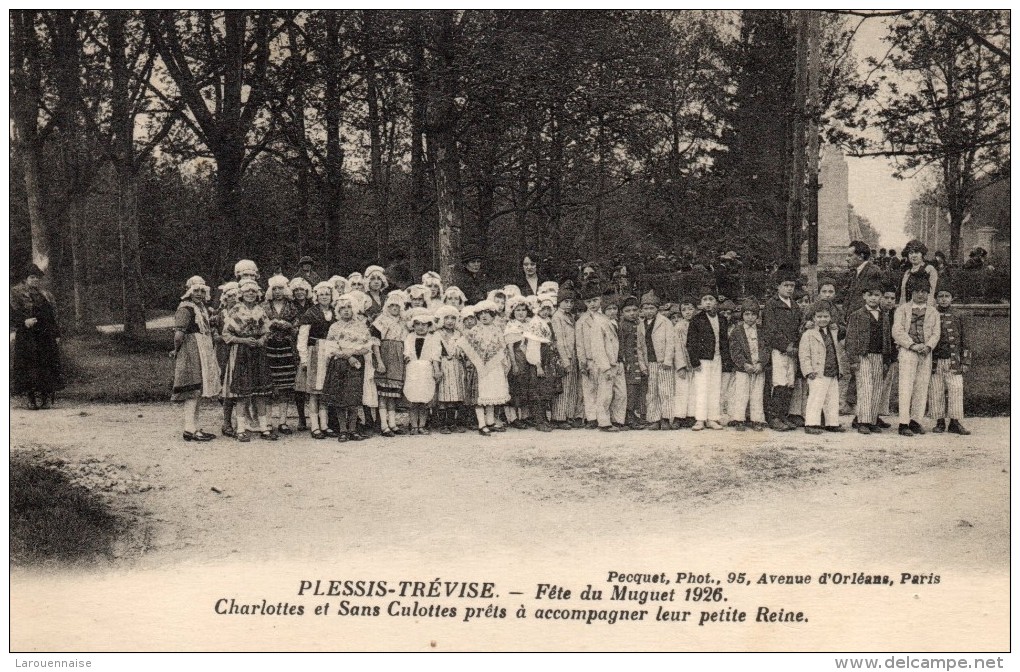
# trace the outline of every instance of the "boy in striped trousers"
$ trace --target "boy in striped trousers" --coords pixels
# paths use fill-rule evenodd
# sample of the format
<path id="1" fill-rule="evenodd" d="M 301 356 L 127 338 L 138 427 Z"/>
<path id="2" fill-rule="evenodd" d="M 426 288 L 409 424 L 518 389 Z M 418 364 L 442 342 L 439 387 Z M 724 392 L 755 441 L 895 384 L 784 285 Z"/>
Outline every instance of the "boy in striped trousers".
<path id="1" fill-rule="evenodd" d="M 939 433 L 947 431 L 946 418 L 949 419 L 948 432 L 967 436 L 971 433 L 960 424 L 963 417 L 963 374 L 969 367 L 971 359 L 967 345 L 962 321 L 959 315 L 952 310 L 953 295 L 948 283 L 940 283 L 936 295 L 936 307 L 940 315 L 941 336 L 933 351 L 933 369 L 929 387 L 929 409 L 932 416 L 936 421 L 934 432 Z"/>
<path id="2" fill-rule="evenodd" d="M 889 315 L 880 309 L 882 290 L 881 285 L 870 283 L 862 287 L 864 305 L 850 314 L 847 319 L 847 329 L 845 347 L 848 362 L 856 380 L 857 408 L 855 423 L 858 432 L 862 434 L 881 433 L 881 427 L 877 424 L 883 386 L 885 369 L 892 357 L 891 325 Z"/>

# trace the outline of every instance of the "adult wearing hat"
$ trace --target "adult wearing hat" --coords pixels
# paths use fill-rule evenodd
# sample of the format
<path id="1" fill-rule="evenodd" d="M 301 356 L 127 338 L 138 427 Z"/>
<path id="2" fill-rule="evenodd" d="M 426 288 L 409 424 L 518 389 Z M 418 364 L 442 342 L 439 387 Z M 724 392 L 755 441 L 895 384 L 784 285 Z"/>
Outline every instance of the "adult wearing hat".
<path id="1" fill-rule="evenodd" d="M 63 388 L 59 346 L 60 333 L 52 299 L 39 285 L 45 273 L 34 264 L 29 264 L 20 272 L 18 283 L 10 289 L 11 326 L 14 330 L 14 346 L 12 354 L 11 391 L 14 395 L 27 395 L 29 407 L 35 410 L 41 406 L 46 409 L 53 403 L 55 392 Z"/>
<path id="2" fill-rule="evenodd" d="M 292 277 L 296 278 L 300 277 L 307 281 L 310 286 L 314 287 L 319 284 L 322 280 L 321 276 L 314 270 L 315 260 L 310 256 L 302 256 L 298 263 L 298 269 Z"/>
<path id="3" fill-rule="evenodd" d="M 482 270 L 482 264 L 485 256 L 478 250 L 474 248 L 468 248 L 462 255 L 461 260 L 463 265 L 456 284 L 465 295 L 469 304 L 475 304 L 486 299 L 489 283 L 487 276 Z"/>

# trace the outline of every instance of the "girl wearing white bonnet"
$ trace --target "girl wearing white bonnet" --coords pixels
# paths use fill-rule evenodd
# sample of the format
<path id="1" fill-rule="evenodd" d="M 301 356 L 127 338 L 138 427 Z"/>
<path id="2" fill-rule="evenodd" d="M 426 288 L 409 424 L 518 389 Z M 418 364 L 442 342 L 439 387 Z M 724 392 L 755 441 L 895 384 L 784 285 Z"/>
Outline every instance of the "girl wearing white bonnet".
<path id="1" fill-rule="evenodd" d="M 255 279 L 245 278 L 238 283 L 241 300 L 228 314 L 224 328 L 224 340 L 232 346 L 223 385 L 223 395 L 238 402 L 235 408 L 237 415 L 238 441 L 251 441 L 245 420 L 250 419 L 258 422 L 258 430 L 264 439 L 277 440 L 276 434 L 269 429 L 266 408 L 267 400 L 272 394 L 272 379 L 264 347 L 269 334 L 269 318 L 260 302 L 261 292 Z M 254 403 L 256 418 L 247 418 L 247 407 Z"/>
<path id="2" fill-rule="evenodd" d="M 206 303 L 210 297 L 210 290 L 201 276 L 193 276 L 186 282 L 186 289 L 176 312 L 174 322 L 174 352 L 175 365 L 172 401 L 184 402 L 183 437 L 185 441 L 210 441 L 216 436 L 198 428 L 199 400 L 203 397 L 213 397 L 218 394 L 220 376 L 212 340 L 213 332 Z"/>
<path id="3" fill-rule="evenodd" d="M 402 290 L 393 290 L 387 296 L 382 311 L 375 319 L 372 324 L 380 341 L 379 351 L 381 360 L 376 370 L 375 381 L 379 404 L 380 428 L 382 436 L 388 437 L 405 433 L 398 428 L 396 404 L 403 394 L 404 376 L 404 362 L 403 355 L 404 341 L 409 332 L 403 318 L 404 307 L 407 301 L 407 295 Z"/>
<path id="4" fill-rule="evenodd" d="M 428 271 L 422 275 L 422 283 L 428 290 L 426 297 L 426 304 L 429 310 L 433 311 L 443 304 L 443 283 L 440 275 L 434 271 Z"/>
<path id="5" fill-rule="evenodd" d="M 458 331 L 459 310 L 451 305 L 443 305 L 438 308 L 435 315 L 439 327 L 429 337 L 432 341 L 430 349 L 437 355 L 439 377 L 436 396 L 438 404 L 437 414 L 440 433 L 448 434 L 454 431 L 463 432 L 464 428 L 460 424 L 458 414 L 464 399 L 464 368 L 459 355 L 461 337 Z"/>
<path id="6" fill-rule="evenodd" d="M 296 391 L 306 393 L 309 399 L 309 417 L 312 439 L 325 439 L 328 435 L 328 410 L 324 403 L 320 406 L 319 398 L 325 378 L 327 359 L 324 350 L 319 349 L 319 342 L 326 339 L 330 328 L 336 319 L 333 304 L 336 297 L 332 282 L 320 282 L 313 288 L 313 299 L 316 303 L 299 318 L 297 348 L 300 362 L 295 387 Z"/>
<path id="7" fill-rule="evenodd" d="M 296 323 L 300 313 L 293 303 L 291 291 L 288 279 L 280 274 L 269 277 L 265 307 L 266 314 L 270 321 L 270 332 L 265 348 L 273 383 L 273 403 L 272 416 L 277 418 L 277 432 L 288 436 L 293 431 L 287 423 L 290 401 L 293 397 L 297 365 L 295 351 L 297 330 Z"/>

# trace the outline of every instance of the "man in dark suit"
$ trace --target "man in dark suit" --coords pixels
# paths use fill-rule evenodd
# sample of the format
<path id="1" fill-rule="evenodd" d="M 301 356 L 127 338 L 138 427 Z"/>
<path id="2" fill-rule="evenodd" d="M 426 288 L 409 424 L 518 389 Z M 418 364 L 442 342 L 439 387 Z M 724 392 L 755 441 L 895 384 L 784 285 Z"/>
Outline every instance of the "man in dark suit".
<path id="1" fill-rule="evenodd" d="M 882 284 L 883 270 L 872 261 L 870 248 L 866 243 L 859 241 L 854 241 L 849 244 L 847 260 L 848 265 L 854 272 L 844 295 L 843 308 L 843 315 L 849 315 L 863 306 L 863 288 L 869 286 Z"/>

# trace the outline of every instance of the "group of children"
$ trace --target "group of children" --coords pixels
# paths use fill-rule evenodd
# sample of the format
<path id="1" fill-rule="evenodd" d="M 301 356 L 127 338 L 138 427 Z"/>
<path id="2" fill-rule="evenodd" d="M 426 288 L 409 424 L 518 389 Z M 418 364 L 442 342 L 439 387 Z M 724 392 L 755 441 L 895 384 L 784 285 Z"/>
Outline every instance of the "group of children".
<path id="1" fill-rule="evenodd" d="M 269 441 L 294 432 L 288 422 L 292 402 L 299 416 L 296 431 L 309 430 L 313 438 L 357 441 L 374 432 L 385 436 L 461 432 L 472 426 L 482 435 L 529 426 L 541 431 L 587 427 L 609 432 L 636 429 L 788 430 L 801 426 L 810 434 L 847 431 L 839 422 L 840 402 L 849 388 L 840 379 L 856 381 L 856 416 L 852 427 L 864 434 L 881 432 L 898 372 L 899 434 L 907 436 L 926 432 L 920 422 L 929 406 L 938 430 L 969 434 L 962 426 L 962 373 L 970 363 L 962 325 L 952 308 L 952 292 L 940 285 L 932 302 L 927 277 L 907 278 L 905 302 L 897 304 L 897 289 L 863 282 L 861 306 L 846 316 L 834 302 L 836 287 L 822 280 L 816 302 L 795 295 L 798 277 L 780 274 L 775 293 L 761 305 L 755 297 L 720 305 L 715 289 L 705 288 L 697 298 L 664 305 L 652 290 L 639 298 L 607 296 L 590 289 L 580 296 L 554 282 L 541 283 L 535 295 L 525 296 L 513 284 L 489 291 L 487 299 L 470 306 L 457 286 L 444 288 L 439 274 L 425 273 L 420 284 L 390 291 L 381 266 L 311 285 L 301 277 L 272 276 L 263 294 L 256 265 L 244 259 L 235 266 L 235 280 L 220 287 L 218 308 L 209 308 L 210 290 L 199 276 L 190 279 L 176 315 L 174 400 L 185 401 L 184 441 L 209 441 L 215 436 L 198 428 L 198 399 L 217 396 L 223 402 L 223 434 L 248 442 L 256 433 Z M 397 406 L 408 408 L 408 427 L 399 426 Z"/>

